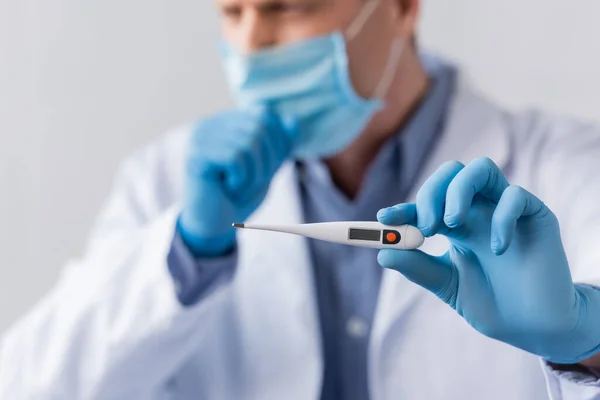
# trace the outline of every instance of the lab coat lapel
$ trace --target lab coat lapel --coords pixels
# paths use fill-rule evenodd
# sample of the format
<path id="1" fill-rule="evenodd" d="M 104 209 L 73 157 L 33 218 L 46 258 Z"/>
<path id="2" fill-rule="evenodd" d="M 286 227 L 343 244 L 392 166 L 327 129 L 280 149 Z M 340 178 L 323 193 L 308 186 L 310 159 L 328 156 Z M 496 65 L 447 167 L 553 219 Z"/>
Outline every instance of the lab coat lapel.
<path id="1" fill-rule="evenodd" d="M 490 157 L 502 168 L 508 167 L 509 158 L 509 138 L 505 122 L 505 115 L 499 108 L 475 94 L 464 81 L 459 81 L 450 107 L 445 130 L 440 136 L 427 161 L 416 180 L 413 188 L 406 201 L 413 202 L 419 189 L 428 177 L 443 163 L 450 160 L 457 160 L 466 164 L 475 158 L 485 156 Z M 408 317 L 413 304 L 426 294 L 425 290 L 412 283 L 395 271 L 384 270 L 378 306 L 371 339 L 372 373 L 377 377 L 379 365 L 378 361 L 383 351 L 382 346 L 387 336 L 401 333 L 402 321 Z M 447 242 L 445 238 L 438 236 L 426 240 L 422 250 L 428 253 L 439 255 L 444 253 L 447 248 Z"/>
<path id="2" fill-rule="evenodd" d="M 317 303 L 310 257 L 307 241 L 299 236 L 260 231 L 240 231 L 241 256 L 244 261 L 244 268 L 239 272 L 244 277 L 236 282 L 243 282 L 242 297 L 239 302 L 245 330 L 252 339 L 247 345 L 260 353 L 261 362 L 251 365 L 254 382 L 265 377 L 264 385 L 272 385 L 274 374 L 281 382 L 282 396 L 301 399 L 317 398 L 322 375 L 321 345 Z M 302 210 L 296 169 L 293 163 L 286 163 L 273 180 L 268 196 L 249 222 L 271 224 L 302 224 Z"/>

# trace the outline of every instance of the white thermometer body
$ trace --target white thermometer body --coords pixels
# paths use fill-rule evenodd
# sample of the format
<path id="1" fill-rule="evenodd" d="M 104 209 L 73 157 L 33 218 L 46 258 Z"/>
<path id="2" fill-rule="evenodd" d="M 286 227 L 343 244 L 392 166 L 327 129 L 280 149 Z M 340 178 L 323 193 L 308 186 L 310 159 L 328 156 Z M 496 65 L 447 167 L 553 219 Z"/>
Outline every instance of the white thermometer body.
<path id="1" fill-rule="evenodd" d="M 408 225 L 390 226 L 375 222 L 332 222 L 328 223 L 320 223 L 289 225 L 233 224 L 234 228 L 260 230 L 294 234 L 320 240 L 354 246 L 383 249 L 389 248 L 403 250 L 413 250 L 419 248 L 424 242 L 424 237 L 418 228 Z"/>

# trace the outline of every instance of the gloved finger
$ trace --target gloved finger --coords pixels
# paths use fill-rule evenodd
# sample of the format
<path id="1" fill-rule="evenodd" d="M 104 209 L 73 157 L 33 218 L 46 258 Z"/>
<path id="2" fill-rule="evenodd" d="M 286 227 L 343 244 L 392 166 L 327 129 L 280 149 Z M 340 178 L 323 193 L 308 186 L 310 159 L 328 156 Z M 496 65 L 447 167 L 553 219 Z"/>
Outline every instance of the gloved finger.
<path id="1" fill-rule="evenodd" d="M 193 154 L 187 157 L 185 166 L 186 168 L 186 172 L 189 177 L 195 178 L 194 181 L 198 181 L 201 179 L 207 178 L 210 180 L 217 180 L 222 171 L 219 167 L 219 163 L 212 160 L 206 157 L 198 157 Z"/>
<path id="2" fill-rule="evenodd" d="M 416 205 L 418 221 L 417 226 L 427 238 L 428 237 L 435 235 L 443 224 L 444 203 L 446 198 L 446 193 L 448 186 L 459 172 L 464 168 L 463 164 L 455 161 L 451 161 L 444 164 L 431 176 L 427 180 L 420 189 L 416 198 Z"/>
<path id="3" fill-rule="evenodd" d="M 455 178 L 451 183 L 448 188 L 446 196 L 446 207 L 444 217 L 444 223 L 450 228 L 455 228 L 464 223 L 471 207 L 474 196 L 478 194 L 495 203 L 499 201 L 502 194 L 509 185 L 507 180 L 502 172 L 499 168 L 491 159 L 485 157 L 476 159 L 467 165 Z"/>
<path id="4" fill-rule="evenodd" d="M 277 156 L 277 164 L 281 164 L 290 156 L 293 145 L 293 133 L 287 131 L 296 130 L 296 123 L 292 119 L 286 124 L 276 113 L 273 107 L 266 107 L 262 113 L 262 117 L 268 132 L 269 142 Z"/>
<path id="5" fill-rule="evenodd" d="M 377 215 L 377 218 L 380 223 L 387 225 L 402 225 L 406 224 L 414 226 L 418 225 L 417 224 L 417 211 L 416 204 L 399 204 L 392 207 L 385 208 L 380 210 Z"/>
<path id="6" fill-rule="evenodd" d="M 269 138 L 270 130 L 263 118 L 262 114 L 265 110 L 254 110 L 240 113 L 235 126 L 228 130 L 226 136 L 219 138 L 219 145 L 231 152 L 230 157 L 227 161 L 230 168 L 227 172 L 231 174 L 231 188 L 234 200 L 243 200 L 238 193 L 243 193 L 243 197 L 248 197 L 258 189 L 254 187 L 262 186 L 272 173 L 274 154 Z"/>
<path id="7" fill-rule="evenodd" d="M 269 109 L 263 115 L 266 133 L 262 139 L 266 157 L 265 162 L 265 173 L 263 176 L 263 180 L 270 181 L 282 164 L 289 156 L 291 152 L 291 144 L 285 134 L 277 116 L 273 114 Z"/>
<path id="8" fill-rule="evenodd" d="M 523 188 L 518 186 L 509 186 L 504 192 L 496 208 L 492 217 L 491 236 L 491 248 L 494 253 L 498 255 L 504 254 L 509 247 L 513 237 L 518 220 L 523 217 L 530 217 L 551 215 L 550 211 L 541 200 Z"/>
<path id="9" fill-rule="evenodd" d="M 233 194 L 239 191 L 243 191 L 251 180 L 249 164 L 249 156 L 233 141 L 228 141 L 225 137 L 221 142 L 212 144 L 205 143 L 205 147 L 210 148 L 210 152 L 205 149 L 192 147 L 188 151 L 188 164 L 195 165 L 194 169 L 203 168 L 202 172 L 197 171 L 193 174 L 199 178 L 203 177 L 218 181 L 228 193 Z"/>
<path id="10" fill-rule="evenodd" d="M 458 288 L 458 272 L 454 266 L 449 260 L 448 256 L 434 257 L 418 250 L 408 251 L 386 249 L 379 251 L 378 258 L 378 262 L 382 267 L 395 270 L 401 273 L 409 280 L 428 290 L 437 296 L 446 303 L 454 307 L 455 305 Z"/>
<path id="11" fill-rule="evenodd" d="M 297 117 L 291 116 L 286 116 L 279 119 L 283 128 L 283 138 L 285 146 L 286 146 L 285 151 L 288 155 L 292 153 L 294 147 L 298 142 L 300 138 L 300 123 Z"/>
<path id="12" fill-rule="evenodd" d="M 253 144 L 253 148 L 246 148 L 239 152 L 239 157 L 241 161 L 242 168 L 244 169 L 246 178 L 238 188 L 240 189 L 230 194 L 233 201 L 245 202 L 247 197 L 256 185 L 256 182 L 258 178 L 257 174 L 260 168 L 258 165 L 259 161 L 257 155 L 260 150 L 256 150 L 257 144 Z"/>
<path id="13" fill-rule="evenodd" d="M 249 134 L 243 145 L 244 149 L 248 149 L 254 157 L 255 180 L 249 183 L 254 186 L 263 186 L 265 182 L 270 180 L 280 166 L 290 153 L 291 144 L 287 143 L 289 140 L 282 131 L 283 129 L 277 116 L 269 106 L 258 106 L 246 111 L 246 114 L 252 116 L 252 127 L 248 127 Z"/>
<path id="14" fill-rule="evenodd" d="M 231 155 L 225 167 L 225 178 L 228 191 L 233 194 L 243 191 L 247 187 L 250 180 L 248 164 L 248 156 L 244 153 L 236 153 Z"/>
<path id="15" fill-rule="evenodd" d="M 269 177 L 272 169 L 272 164 L 274 164 L 274 156 L 265 127 L 260 127 L 264 131 L 256 137 L 256 141 L 254 144 L 255 152 L 253 155 L 256 175 L 256 179 L 252 182 L 252 186 L 262 185 Z"/>
<path id="16" fill-rule="evenodd" d="M 239 188 L 245 191 L 253 191 L 252 187 L 256 185 L 261 185 L 270 176 L 273 166 L 274 153 L 270 139 L 271 131 L 264 116 L 269 112 L 265 109 L 257 109 L 238 114 L 237 125 L 229 130 L 230 136 L 220 138 L 222 145 L 226 146 L 234 152 L 234 160 L 242 160 L 233 165 L 236 167 L 242 165 L 246 173 L 239 175 L 243 178 L 240 182 Z"/>

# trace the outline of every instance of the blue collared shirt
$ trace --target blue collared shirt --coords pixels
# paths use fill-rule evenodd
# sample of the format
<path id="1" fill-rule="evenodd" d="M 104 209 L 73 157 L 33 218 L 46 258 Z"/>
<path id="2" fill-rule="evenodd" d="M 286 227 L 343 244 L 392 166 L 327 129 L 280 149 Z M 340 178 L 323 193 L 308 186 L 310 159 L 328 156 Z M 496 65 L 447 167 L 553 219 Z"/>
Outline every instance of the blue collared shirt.
<path id="1" fill-rule="evenodd" d="M 368 381 L 368 345 L 379 292 L 382 270 L 377 261 L 377 250 L 347 246 L 314 240 L 309 240 L 314 269 L 315 282 L 319 305 L 325 370 L 323 383 L 322 400 L 342 399 L 347 400 L 365 400 L 369 398 Z M 300 184 L 306 222 L 352 221 L 374 220 L 379 209 L 405 201 L 408 191 L 412 188 L 414 180 L 443 125 L 455 81 L 455 69 L 429 59 L 425 59 L 431 83 L 428 92 L 417 110 L 405 127 L 382 148 L 367 173 L 364 184 L 355 200 L 350 200 L 337 189 L 330 176 L 327 168 L 320 160 L 299 164 L 301 180 Z"/>
<path id="2" fill-rule="evenodd" d="M 377 263 L 377 250 L 358 248 L 310 240 L 310 248 L 314 267 L 315 285 L 319 304 L 325 371 L 323 382 L 322 400 L 365 400 L 369 399 L 368 384 L 368 345 L 378 297 L 381 278 L 381 268 Z M 336 188 L 324 164 L 316 161 L 300 164 L 300 186 L 306 222 L 321 222 L 347 220 L 374 220 L 379 209 L 404 201 L 437 135 L 441 131 L 454 87 L 456 73 L 453 67 L 441 63 L 436 59 L 424 57 L 423 60 L 431 79 L 429 91 L 415 113 L 402 130 L 383 147 L 368 171 L 364 185 L 356 199 L 350 201 Z M 218 259 L 194 260 L 176 232 L 168 259 L 168 266 L 175 283 L 180 302 L 187 306 L 196 303 L 233 276 L 237 261 L 237 253 Z"/>

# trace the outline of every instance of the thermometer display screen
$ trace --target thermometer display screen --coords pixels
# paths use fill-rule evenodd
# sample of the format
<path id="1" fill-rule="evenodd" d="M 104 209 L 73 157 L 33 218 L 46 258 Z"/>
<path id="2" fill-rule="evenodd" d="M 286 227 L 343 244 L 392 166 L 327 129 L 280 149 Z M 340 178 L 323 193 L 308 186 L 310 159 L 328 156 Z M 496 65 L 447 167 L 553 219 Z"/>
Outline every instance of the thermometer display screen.
<path id="1" fill-rule="evenodd" d="M 372 241 L 379 242 L 381 238 L 381 230 L 373 230 L 359 229 L 349 228 L 349 240 L 353 240 Z"/>

